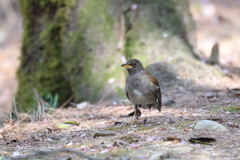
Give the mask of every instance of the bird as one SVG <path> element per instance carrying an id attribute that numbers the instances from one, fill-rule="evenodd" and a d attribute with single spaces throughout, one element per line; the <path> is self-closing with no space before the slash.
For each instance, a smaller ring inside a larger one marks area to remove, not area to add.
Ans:
<path id="1" fill-rule="evenodd" d="M 157 79 L 153 76 L 146 70 L 144 68 L 141 62 L 137 59 L 131 59 L 126 62 L 126 63 L 121 65 L 121 67 L 123 67 L 127 69 L 129 75 L 126 81 L 126 84 L 125 89 L 127 97 L 132 104 L 133 104 L 135 109 L 134 114 L 134 118 L 133 121 L 134 121 L 136 113 L 137 113 L 137 117 L 138 116 L 142 115 L 138 108 L 149 109 L 150 115 L 151 118 L 151 110 L 152 108 L 156 109 L 160 112 L 161 112 L 162 102 L 161 90 Z M 133 113 L 131 113 L 127 115 L 132 115 Z"/>

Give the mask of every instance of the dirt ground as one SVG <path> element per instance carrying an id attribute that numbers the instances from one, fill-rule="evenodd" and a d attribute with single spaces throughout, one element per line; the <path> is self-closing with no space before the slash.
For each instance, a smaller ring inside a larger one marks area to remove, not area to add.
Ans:
<path id="1" fill-rule="evenodd" d="M 53 113 L 47 112 L 43 113 L 41 120 L 34 123 L 30 122 L 32 117 L 26 115 L 22 115 L 19 122 L 12 124 L 7 122 L 5 127 L 0 129 L 0 153 L 2 157 L 10 157 L 18 155 L 24 155 L 33 154 L 40 150 L 44 150 L 69 149 L 68 152 L 78 149 L 78 152 L 65 153 L 61 152 L 48 155 L 35 156 L 39 159 L 79 159 L 78 154 L 92 156 L 88 159 L 95 158 L 124 160 L 133 159 L 178 159 L 189 160 L 187 159 L 205 160 L 240 159 L 239 152 L 240 143 L 239 139 L 240 133 L 239 127 L 240 122 L 239 118 L 240 114 L 240 90 L 235 88 L 240 88 L 240 21 L 237 20 L 240 13 L 240 1 L 236 0 L 231 1 L 217 0 L 191 0 L 191 10 L 196 21 L 197 33 L 197 49 L 202 52 L 201 56 L 204 62 L 210 55 L 211 49 L 215 42 L 219 42 L 220 46 L 220 63 L 224 72 L 230 73 L 221 79 L 213 79 L 209 82 L 202 81 L 198 81 L 194 87 L 180 86 L 162 90 L 163 101 L 164 105 L 160 113 L 155 110 L 151 111 L 151 118 L 148 110 L 141 109 L 143 115 L 132 124 L 132 117 L 128 118 L 120 118 L 120 115 L 132 112 L 134 108 L 130 105 L 124 106 L 119 100 L 92 105 L 92 104 L 83 109 L 78 109 L 74 107 L 70 107 L 67 109 L 56 109 Z M 0 113 L 9 112 L 12 101 L 12 96 L 15 92 L 17 87 L 15 72 L 19 64 L 18 58 L 20 54 L 20 38 L 22 30 L 21 23 L 16 22 L 13 28 L 7 24 L 0 28 L 0 40 L 2 32 L 6 33 L 3 41 L 0 41 L 0 55 L 1 60 L 0 67 Z M 207 119 L 216 121 L 228 129 L 223 132 L 214 132 L 193 129 L 199 121 Z M 198 138 L 200 137 L 214 138 L 217 142 L 213 144 L 194 144 L 187 141 L 191 138 Z M 71 121 L 76 122 L 80 125 L 74 125 L 68 128 L 58 129 L 61 123 Z M 147 122 L 145 119 L 146 114 Z"/>
<path id="2" fill-rule="evenodd" d="M 6 156 L 11 156 L 20 154 L 24 155 L 32 153 L 38 150 L 61 149 L 76 149 L 88 155 L 99 158 L 120 159 L 153 159 L 160 156 L 175 159 L 236 159 L 240 159 L 239 154 L 239 138 L 240 134 L 239 129 L 239 117 L 240 110 L 234 108 L 240 107 L 239 92 L 230 92 L 226 90 L 221 90 L 201 88 L 176 88 L 164 91 L 163 94 L 165 104 L 161 113 L 155 110 L 151 112 L 151 118 L 148 110 L 142 110 L 142 116 L 136 120 L 134 125 L 132 125 L 132 117 L 128 118 L 121 118 L 119 116 L 133 111 L 133 107 L 129 106 L 106 104 L 90 105 L 83 109 L 72 108 L 56 110 L 54 114 L 45 113 L 41 121 L 32 124 L 30 118 L 26 117 L 23 123 L 14 123 L 16 125 L 6 124 L 7 131 L 2 129 L 2 136 L 0 136 L 0 153 Z M 198 121 L 207 119 L 216 121 L 226 127 L 228 131 L 220 132 L 200 131 L 193 129 Z M 191 138 L 198 138 L 201 137 L 213 138 L 217 141 L 214 145 L 202 144 L 193 144 L 187 141 Z M 43 159 L 52 159 L 56 157 L 79 159 L 75 154 L 57 153 L 50 156 L 39 156 Z M 74 125 L 68 128 L 58 129 L 62 122 L 78 122 L 79 125 Z M 144 121 L 146 114 L 148 121 Z M 167 103 L 169 99 L 172 103 Z M 98 134 L 102 136 L 95 136 Z"/>

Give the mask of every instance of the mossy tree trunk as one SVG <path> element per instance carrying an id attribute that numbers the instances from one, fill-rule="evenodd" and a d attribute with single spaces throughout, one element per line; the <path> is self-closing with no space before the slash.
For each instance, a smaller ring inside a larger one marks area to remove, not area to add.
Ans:
<path id="1" fill-rule="evenodd" d="M 194 37 L 189 38 L 188 33 L 192 33 L 194 29 L 194 24 L 188 6 L 188 2 L 184 0 L 104 0 L 30 0 L 20 0 L 23 17 L 24 32 L 23 36 L 21 62 L 18 72 L 19 85 L 17 93 L 30 107 L 34 101 L 33 90 L 35 89 L 41 97 L 45 96 L 49 91 L 53 94 L 59 94 L 61 103 L 65 102 L 69 97 L 74 96 L 74 101 L 79 102 L 85 100 L 96 101 L 105 90 L 110 95 L 117 85 L 121 85 L 125 78 L 123 70 L 120 68 L 122 55 L 128 58 L 139 58 L 146 65 L 164 60 L 170 55 L 175 56 L 188 55 L 190 58 L 195 56 L 191 47 L 194 42 Z M 108 82 L 109 78 L 117 80 L 113 83 Z"/>

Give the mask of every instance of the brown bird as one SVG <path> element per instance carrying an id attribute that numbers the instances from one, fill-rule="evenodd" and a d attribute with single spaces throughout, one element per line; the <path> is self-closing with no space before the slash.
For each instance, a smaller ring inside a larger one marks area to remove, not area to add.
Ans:
<path id="1" fill-rule="evenodd" d="M 127 79 L 125 88 L 126 92 L 126 94 L 130 102 L 134 104 L 135 109 L 134 114 L 134 119 L 137 112 L 137 117 L 141 115 L 141 113 L 138 107 L 145 109 L 149 109 L 150 115 L 151 113 L 151 108 L 153 108 L 158 109 L 160 113 L 161 112 L 162 102 L 161 92 L 159 84 L 157 79 L 144 69 L 142 64 L 139 60 L 135 59 L 130 59 L 132 60 L 128 60 L 126 64 L 122 64 L 121 67 L 127 68 L 128 74 L 129 72 L 129 76 Z M 133 114 L 134 113 L 130 113 L 129 116 Z"/>

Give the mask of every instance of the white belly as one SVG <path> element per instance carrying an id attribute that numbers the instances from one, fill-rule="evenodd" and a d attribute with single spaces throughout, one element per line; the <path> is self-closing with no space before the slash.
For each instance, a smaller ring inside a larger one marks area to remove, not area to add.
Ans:
<path id="1" fill-rule="evenodd" d="M 149 93 L 146 94 L 146 92 L 144 93 L 141 92 L 135 89 L 135 91 L 134 89 L 132 93 L 131 91 L 127 94 L 129 94 L 129 98 L 131 99 L 132 103 L 137 104 L 145 105 L 149 104 L 153 104 L 156 100 L 155 101 L 155 96 L 153 94 Z"/>

